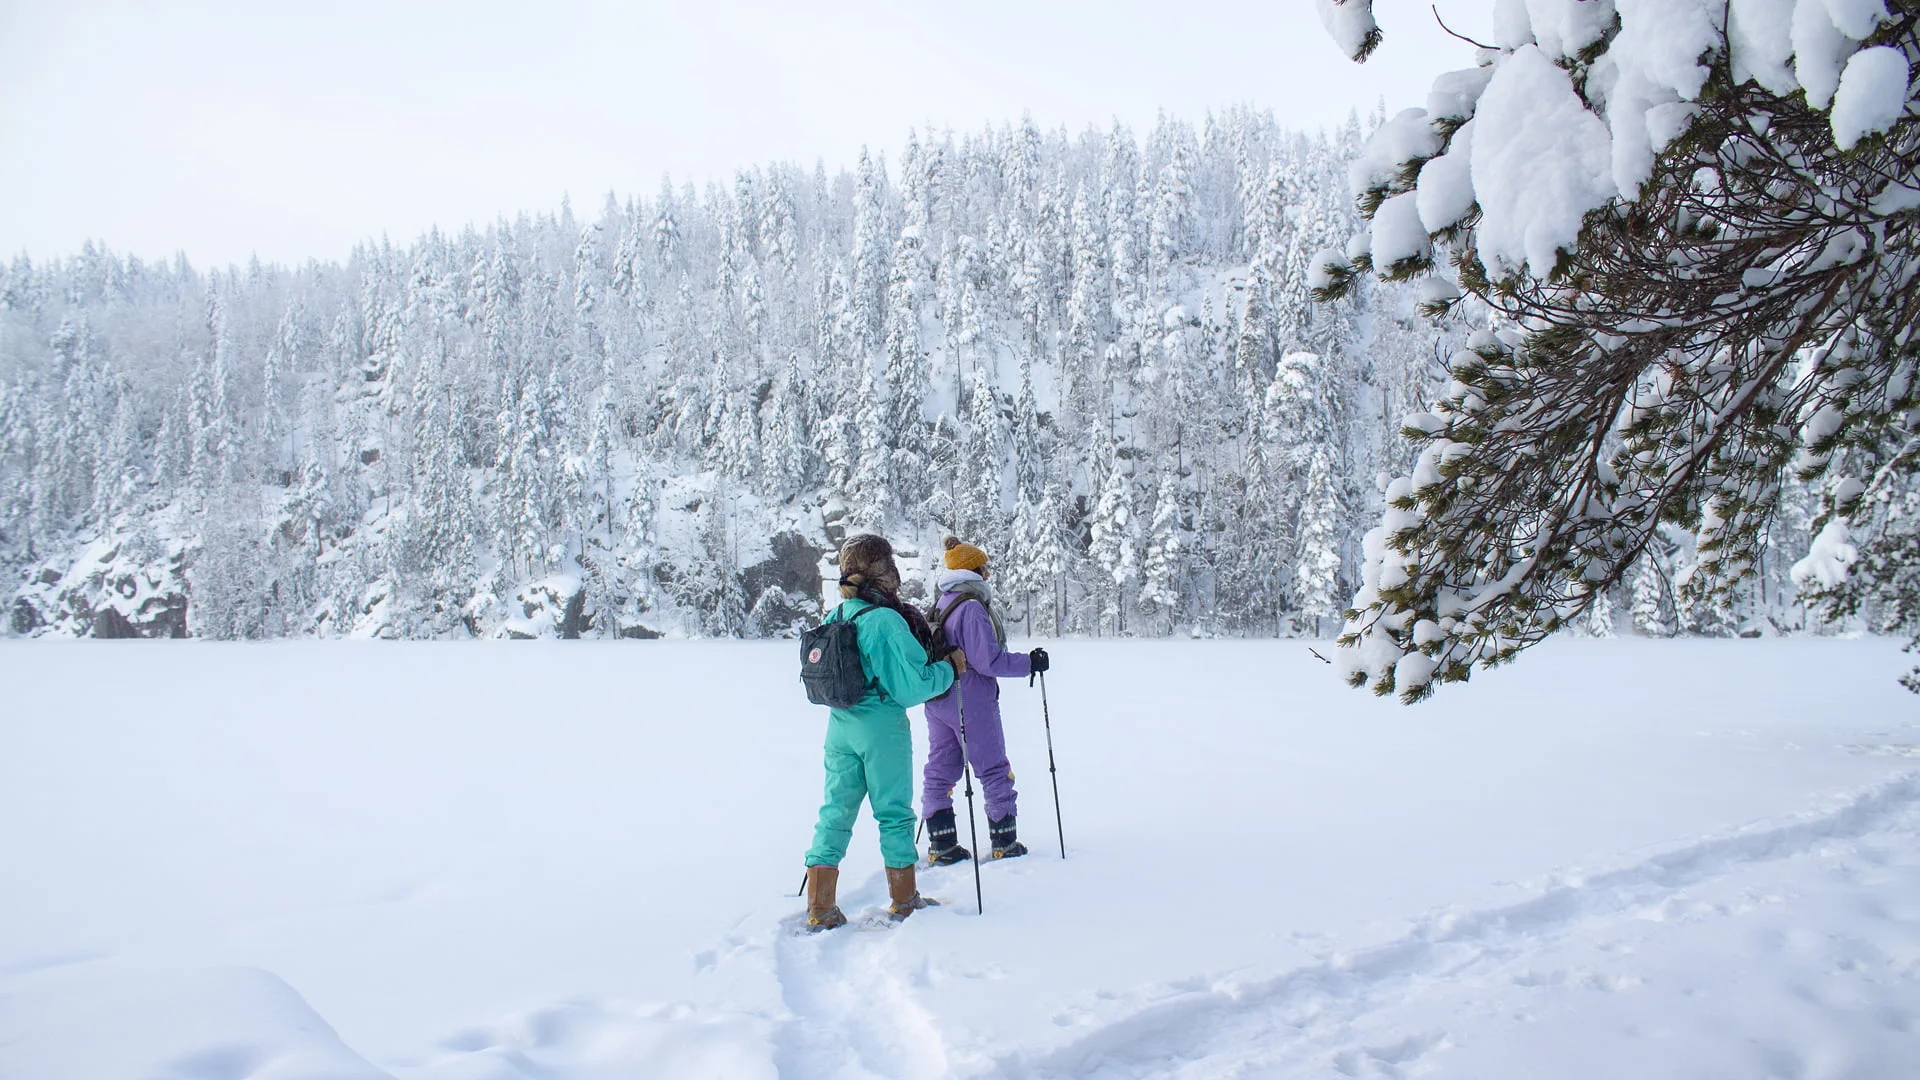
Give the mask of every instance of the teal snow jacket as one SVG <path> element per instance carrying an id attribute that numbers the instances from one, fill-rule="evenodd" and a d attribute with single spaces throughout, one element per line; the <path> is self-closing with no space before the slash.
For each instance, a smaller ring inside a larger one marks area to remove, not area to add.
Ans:
<path id="1" fill-rule="evenodd" d="M 904 617 L 890 609 L 882 609 L 859 621 L 857 639 L 863 668 L 872 685 L 860 703 L 849 709 L 832 709 L 836 717 L 864 719 L 904 714 L 906 708 L 923 703 L 946 692 L 954 682 L 954 668 L 945 661 L 928 663 L 926 650 L 913 635 Z M 845 599 L 836 610 L 837 618 L 848 619 L 875 605 L 860 598 Z"/>

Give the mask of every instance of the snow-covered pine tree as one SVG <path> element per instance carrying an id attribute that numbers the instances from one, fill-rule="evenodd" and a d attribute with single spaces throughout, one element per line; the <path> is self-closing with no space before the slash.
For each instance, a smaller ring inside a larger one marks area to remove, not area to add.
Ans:
<path id="1" fill-rule="evenodd" d="M 573 254 L 572 268 L 574 323 L 576 337 L 573 343 L 574 355 L 583 359 L 593 359 L 601 344 L 597 309 L 607 288 L 602 279 L 605 275 L 599 260 L 599 234 L 602 226 L 596 222 L 583 228 Z"/>
<path id="2" fill-rule="evenodd" d="M 142 481 L 142 471 L 136 455 L 139 433 L 133 391 L 123 380 L 109 370 L 107 380 L 112 389 L 111 394 L 113 417 L 105 433 L 101 452 L 96 456 L 93 483 L 94 503 L 90 516 L 104 526 L 112 522 L 121 510 L 129 508 Z M 0 408 L 0 420 L 4 419 L 4 410 Z"/>
<path id="3" fill-rule="evenodd" d="M 715 460 L 722 473 L 731 480 L 744 484 L 764 484 L 765 475 L 760 445 L 760 435 L 750 399 L 744 391 L 733 391 L 723 397 L 722 417 L 715 445 Z"/>
<path id="4" fill-rule="evenodd" d="M 1636 562 L 1629 578 L 1630 614 L 1634 627 L 1645 636 L 1669 637 L 1676 631 L 1670 602 L 1671 586 L 1657 565 L 1652 552 L 1645 552 Z"/>
<path id="5" fill-rule="evenodd" d="M 1249 409 L 1241 466 L 1234 485 L 1238 499 L 1227 501 L 1221 508 L 1233 507 L 1229 519 L 1220 522 L 1225 548 L 1216 561 L 1225 594 L 1243 598 L 1230 606 L 1231 616 L 1247 630 L 1281 636 L 1285 630 L 1293 537 L 1287 507 L 1287 492 L 1281 487 L 1270 436 L 1272 430 L 1262 398 L 1256 395 Z"/>
<path id="6" fill-rule="evenodd" d="M 548 511 L 551 499 L 547 464 L 550 453 L 542 423 L 539 384 L 529 381 L 503 412 L 501 456 L 496 464 L 501 480 L 497 532 L 509 570 L 523 570 L 532 577 L 549 571 Z"/>
<path id="7" fill-rule="evenodd" d="M 1613 606 L 1610 595 L 1603 591 L 1597 594 L 1588 608 L 1584 631 L 1589 637 L 1604 638 L 1613 637 L 1615 632 L 1614 625 Z"/>
<path id="8" fill-rule="evenodd" d="M 745 594 L 739 572 L 738 546 L 725 487 L 724 483 L 716 488 L 712 502 L 705 516 L 706 525 L 702 536 L 706 559 L 699 568 L 703 573 L 691 581 L 692 610 L 696 613 L 702 633 L 717 637 L 739 637 L 746 627 L 749 599 Z"/>
<path id="9" fill-rule="evenodd" d="M 1112 288 L 1107 308 L 1114 322 L 1124 327 L 1134 318 L 1144 286 L 1146 248 L 1140 215 L 1140 175 L 1138 147 L 1131 133 L 1116 121 L 1108 136 L 1102 181 L 1105 189 L 1105 223 L 1106 255 Z"/>
<path id="10" fill-rule="evenodd" d="M 990 551 L 1000 550 L 1005 544 L 1005 527 L 1002 474 L 1009 455 L 1007 441 L 997 395 L 989 381 L 984 366 L 976 366 L 967 399 L 967 429 L 960 457 L 961 488 L 952 525 L 957 533 Z"/>
<path id="11" fill-rule="evenodd" d="M 663 176 L 659 193 L 656 201 L 652 229 L 654 249 L 663 273 L 673 273 L 682 269 L 679 260 L 681 241 L 676 194 L 673 189 L 670 177 Z"/>
<path id="12" fill-rule="evenodd" d="M 1162 465 L 1159 471 L 1151 519 L 1148 526 L 1139 602 L 1142 608 L 1157 615 L 1162 633 L 1172 632 L 1180 612 L 1185 566 L 1179 495 L 1174 469 Z"/>
<path id="13" fill-rule="evenodd" d="M 1331 450 L 1323 445 L 1312 449 L 1301 496 L 1294 554 L 1293 587 L 1295 609 L 1311 636 L 1320 637 L 1323 620 L 1337 616 L 1342 610 L 1336 593 L 1340 568 L 1341 517 L 1340 490 L 1333 467 Z"/>
<path id="14" fill-rule="evenodd" d="M 1138 580 L 1140 528 L 1135 516 L 1132 477 L 1112 438 L 1102 433 L 1097 440 L 1093 461 L 1098 469 L 1097 497 L 1090 519 L 1090 556 L 1098 571 L 1096 595 L 1103 625 L 1109 626 L 1114 634 L 1124 634 L 1127 592 Z"/>
<path id="15" fill-rule="evenodd" d="M 1156 178 L 1155 201 L 1150 224 L 1150 281 L 1152 288 L 1165 289 L 1169 283 L 1172 267 L 1184 257 L 1193 244 L 1192 191 L 1194 163 L 1184 139 L 1176 137 L 1172 154 Z"/>
<path id="16" fill-rule="evenodd" d="M 920 342 L 918 299 L 925 271 L 922 265 L 920 236 L 908 230 L 895 243 L 887 288 L 884 343 L 886 444 L 891 448 L 891 472 L 896 489 L 895 498 L 904 506 L 916 506 L 924 502 L 930 488 L 923 413 L 927 379 Z"/>
<path id="17" fill-rule="evenodd" d="M 1048 595 L 1051 611 L 1050 635 L 1057 637 L 1063 632 L 1073 557 L 1073 546 L 1068 533 L 1072 498 L 1066 471 L 1062 470 L 1052 475 L 1032 518 L 1032 529 L 1027 547 L 1035 592 Z"/>
<path id="18" fill-rule="evenodd" d="M 884 337 L 889 263 L 883 182 L 867 150 L 863 148 L 859 156 L 854 197 L 854 209 L 851 288 L 849 306 L 858 347 L 862 354 L 870 357 L 882 348 Z"/>
<path id="19" fill-rule="evenodd" d="M 630 198 L 619 215 L 620 229 L 611 265 L 608 271 L 608 286 L 632 307 L 640 307 L 643 268 L 642 255 L 645 240 L 639 205 Z"/>
<path id="20" fill-rule="evenodd" d="M 811 442 L 810 415 L 812 410 L 800 369 L 800 355 L 794 351 L 783 374 L 775 380 L 768 406 L 763 465 L 769 495 L 780 502 L 798 496 L 811 479 L 810 471 L 815 452 Z"/>
<path id="21" fill-rule="evenodd" d="M 1032 634 L 1035 596 L 1044 583 L 1039 570 L 1039 535 L 1035 523 L 1036 507 L 1022 494 L 1017 494 L 999 552 L 994 559 L 997 590 L 1006 621 L 1022 621 L 1028 633 Z"/>
<path id="22" fill-rule="evenodd" d="M 787 309 L 793 287 L 797 285 L 801 256 L 799 234 L 789 187 L 781 169 L 775 168 L 766 177 L 765 196 L 761 202 L 758 239 L 762 258 L 773 283 L 789 282 L 787 290 L 776 290 L 775 299 L 783 315 L 795 314 Z"/>
<path id="23" fill-rule="evenodd" d="M 410 541 L 406 569 L 408 578 L 417 582 L 430 634 L 440 635 L 461 626 L 464 608 L 479 583 L 473 541 L 478 529 L 471 489 L 453 432 L 451 402 L 443 396 L 426 410 L 427 426 L 420 439 L 423 475 L 407 520 Z"/>
<path id="24" fill-rule="evenodd" d="M 1344 252 L 1327 251 L 1313 271 L 1323 299 L 1343 295 L 1362 271 L 1397 280 L 1444 269 L 1430 299 L 1470 292 L 1502 320 L 1453 359 L 1454 387 L 1435 411 L 1408 417 L 1407 433 L 1423 447 L 1412 475 L 1395 481 L 1343 642 L 1350 680 L 1412 701 L 1541 640 L 1625 577 L 1667 521 L 1691 528 L 1699 560 L 1685 588 L 1713 604 L 1752 575 L 1788 469 L 1831 480 L 1820 518 L 1844 524 L 1875 506 L 1868 493 L 1907 482 L 1916 459 L 1908 421 L 1920 401 L 1906 314 L 1920 301 L 1920 201 L 1895 179 L 1915 173 L 1920 120 L 1907 107 L 1920 13 L 1907 7 L 1786 0 L 1765 10 L 1745 6 L 1732 33 L 1721 5 L 1577 5 L 1545 24 L 1538 9 L 1502 4 L 1497 48 L 1480 52 L 1480 66 L 1440 77 L 1425 109 L 1405 110 L 1373 132 L 1352 171 L 1368 226 Z M 1359 58 L 1378 40 L 1369 0 L 1330 0 L 1324 9 L 1343 47 Z M 1819 358 L 1803 377 L 1795 374 L 1800 355 Z"/>
<path id="25" fill-rule="evenodd" d="M 883 531 L 892 517 L 896 505 L 893 493 L 890 452 L 886 439 L 888 423 L 884 413 L 886 406 L 870 370 L 864 373 L 853 405 L 856 411 L 852 427 L 859 440 L 857 452 L 851 468 L 847 492 L 856 524 L 869 531 Z"/>
<path id="26" fill-rule="evenodd" d="M 216 286 L 210 286 L 207 297 L 207 322 L 212 344 L 200 363 L 196 363 L 194 377 L 188 388 L 191 413 L 191 456 L 189 466 L 189 489 L 192 496 L 200 506 L 224 496 L 231 445 L 226 329 L 224 305 Z"/>
<path id="27" fill-rule="evenodd" d="M 282 317 L 275 338 L 266 351 L 262 379 L 261 441 L 266 450 L 268 479 L 282 487 L 291 483 L 294 464 L 286 406 L 286 372 L 299 370 L 299 329 L 300 311 L 297 301 Z"/>
<path id="28" fill-rule="evenodd" d="M 1105 336 L 1110 283 L 1106 275 L 1105 238 L 1096 207 L 1084 183 L 1077 190 L 1071 213 L 1072 254 L 1071 289 L 1058 367 L 1060 374 L 1060 431 L 1064 440 L 1077 442 L 1098 415 L 1100 388 L 1096 385 L 1098 360 Z"/>
<path id="29" fill-rule="evenodd" d="M 1012 424 L 1009 432 L 1015 490 L 1030 502 L 1037 502 L 1045 486 L 1045 476 L 1051 465 L 1047 458 L 1043 432 L 1040 426 L 1040 411 L 1033 381 L 1032 355 L 1023 352 L 1020 363 L 1020 387 L 1015 397 Z"/>

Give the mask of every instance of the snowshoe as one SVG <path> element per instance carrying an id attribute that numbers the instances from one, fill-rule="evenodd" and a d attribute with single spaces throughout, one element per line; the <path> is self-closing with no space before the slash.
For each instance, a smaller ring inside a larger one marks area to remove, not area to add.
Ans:
<path id="1" fill-rule="evenodd" d="M 806 922 L 806 932 L 811 934 L 846 926 L 849 920 L 838 906 L 835 906 L 819 914 L 809 913 Z"/>
<path id="2" fill-rule="evenodd" d="M 941 906 L 939 901 L 916 894 L 912 900 L 904 905 L 890 905 L 888 909 L 888 918 L 891 922 L 898 923 L 903 921 L 915 911 L 930 907 Z"/>

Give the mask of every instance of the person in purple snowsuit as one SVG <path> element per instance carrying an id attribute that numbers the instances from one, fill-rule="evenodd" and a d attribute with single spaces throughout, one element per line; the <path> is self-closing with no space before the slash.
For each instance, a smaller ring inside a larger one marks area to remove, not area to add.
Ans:
<path id="1" fill-rule="evenodd" d="M 1016 678 L 1047 670 L 1050 662 L 1044 650 L 1020 653 L 1006 651 L 1004 632 L 991 606 L 988 557 L 982 549 L 949 536 L 945 541 L 944 570 L 938 577 L 938 597 L 928 619 L 947 644 L 965 651 L 967 669 L 950 692 L 925 704 L 930 750 L 923 774 L 922 809 L 930 837 L 929 863 L 943 866 L 973 857 L 959 842 L 953 802 L 953 788 L 962 779 L 961 704 L 965 706 L 966 759 L 984 787 L 993 859 L 1024 855 L 1028 850 L 1017 840 L 1014 778 L 1007 755 L 999 705 L 998 678 Z"/>

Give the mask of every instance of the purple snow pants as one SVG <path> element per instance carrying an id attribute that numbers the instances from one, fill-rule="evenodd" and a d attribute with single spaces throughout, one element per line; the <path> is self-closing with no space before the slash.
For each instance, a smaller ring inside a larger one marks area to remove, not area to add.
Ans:
<path id="1" fill-rule="evenodd" d="M 967 756 L 984 790 L 988 821 L 1000 820 L 1016 812 L 1016 794 L 998 704 L 998 687 L 994 679 L 975 676 L 970 671 L 961 681 L 985 684 L 977 689 L 967 685 L 956 690 L 973 690 L 966 695 Z M 941 701 L 948 709 L 927 708 L 929 752 L 923 772 L 922 817 L 953 806 L 954 787 L 962 781 L 962 752 L 957 717 L 948 713 L 953 707 L 950 699 Z"/>

